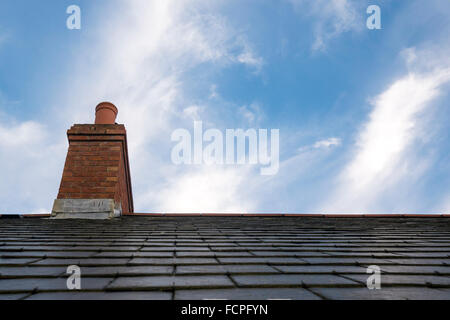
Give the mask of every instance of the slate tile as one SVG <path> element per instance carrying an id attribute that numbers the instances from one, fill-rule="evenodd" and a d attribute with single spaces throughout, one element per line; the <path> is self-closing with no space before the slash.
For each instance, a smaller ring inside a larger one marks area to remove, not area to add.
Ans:
<path id="1" fill-rule="evenodd" d="M 82 267 L 81 270 L 82 275 L 97 276 L 104 276 L 127 275 L 172 275 L 174 267 L 170 266 L 122 266 L 110 267 L 107 266 L 103 267 Z"/>
<path id="2" fill-rule="evenodd" d="M 450 265 L 450 259 L 425 259 L 417 258 L 401 259 L 403 258 L 393 259 L 392 258 L 387 260 L 392 264 L 411 265 L 433 265 L 437 266 Z"/>
<path id="3" fill-rule="evenodd" d="M 168 247 L 172 247 L 176 244 L 175 243 L 174 241 L 163 241 L 165 242 L 159 241 L 147 241 L 143 243 L 144 249 L 150 247 L 159 247 L 163 246 Z"/>
<path id="4" fill-rule="evenodd" d="M 40 253 L 44 253 L 47 258 L 89 258 L 89 257 L 94 255 L 96 253 L 92 251 L 46 251 Z"/>
<path id="5" fill-rule="evenodd" d="M 10 293 L 12 294 L 0 294 L 0 301 L 13 300 L 19 300 L 24 298 L 28 296 L 28 294 L 24 294 L 22 293 L 18 294 L 14 294 Z"/>
<path id="6" fill-rule="evenodd" d="M 177 288 L 220 288 L 233 287 L 234 285 L 227 276 L 203 276 L 165 276 L 143 277 L 119 277 L 106 288 L 109 290 L 145 290 L 166 289 Z"/>
<path id="7" fill-rule="evenodd" d="M 177 251 L 208 251 L 210 250 L 208 246 L 204 245 L 200 246 L 183 246 L 177 245 L 176 248 Z"/>
<path id="8" fill-rule="evenodd" d="M 218 252 L 214 252 L 215 256 L 218 257 L 226 258 L 227 257 L 250 257 L 254 256 L 250 253 L 245 251 L 239 251 L 225 252 L 222 251 Z"/>
<path id="9" fill-rule="evenodd" d="M 172 292 L 155 291 L 135 292 L 81 292 L 71 291 L 69 292 L 61 292 L 39 293 L 30 296 L 25 300 L 172 300 Z M 1 294 L 0 297 L 1 300 Z"/>
<path id="10" fill-rule="evenodd" d="M 450 299 L 450 291 L 446 290 L 419 287 L 383 288 L 376 290 L 377 289 L 370 290 L 366 288 L 313 288 L 310 290 L 328 299 L 337 300 L 416 300 L 446 300 Z"/>
<path id="11" fill-rule="evenodd" d="M 280 270 L 285 273 L 321 273 L 325 274 L 342 273 L 359 273 L 366 274 L 366 268 L 357 266 L 321 265 L 296 266 L 290 265 L 274 265 L 274 267 Z"/>
<path id="12" fill-rule="evenodd" d="M 295 251 L 288 251 L 278 250 L 276 251 L 251 251 L 252 254 L 256 256 L 263 256 L 268 257 L 266 256 L 277 257 L 291 256 L 306 257 L 314 257 L 327 256 L 326 254 L 319 252 L 315 252 Z"/>
<path id="13" fill-rule="evenodd" d="M 437 273 L 445 275 L 450 275 L 450 266 L 422 266 L 418 265 L 414 266 L 402 265 L 391 265 L 387 266 L 381 266 L 380 268 L 385 271 L 389 273 L 395 273 L 418 274 L 433 274 Z"/>
<path id="14" fill-rule="evenodd" d="M 176 270 L 177 275 L 180 274 L 228 274 L 226 273 L 235 274 L 257 274 L 276 273 L 280 273 L 275 269 L 266 265 L 202 265 L 197 265 L 193 266 L 178 266 Z"/>
<path id="15" fill-rule="evenodd" d="M 246 287 L 280 286 L 302 286 L 302 284 L 310 286 L 332 285 L 339 286 L 358 285 L 357 282 L 333 275 L 309 275 L 305 274 L 301 275 L 285 274 L 280 275 L 242 275 L 244 276 L 236 275 L 231 276 L 239 286 Z"/>
<path id="16" fill-rule="evenodd" d="M 256 257 L 236 258 L 232 258 L 226 257 L 228 258 L 218 258 L 218 259 L 221 263 L 228 264 L 259 264 L 263 263 L 278 264 L 307 264 L 306 262 L 300 259 L 291 257 L 292 258 L 280 258 L 272 257 L 274 258 L 268 257 Z"/>
<path id="17" fill-rule="evenodd" d="M 320 300 L 320 298 L 307 290 L 302 288 L 254 288 L 250 289 L 242 288 L 238 288 L 234 289 L 225 289 L 177 290 L 175 292 L 175 300 L 212 300 L 217 299 L 224 300 L 268 300 L 272 299 L 301 300 Z"/>
<path id="18" fill-rule="evenodd" d="M 0 257 L 0 266 L 21 266 L 26 265 L 32 262 L 38 260 L 34 258 L 4 258 Z"/>
<path id="19" fill-rule="evenodd" d="M 130 265 L 172 265 L 176 262 L 174 262 L 174 258 L 133 258 L 127 263 Z"/>
<path id="20" fill-rule="evenodd" d="M 174 246 L 164 246 L 158 247 L 154 246 L 156 247 L 142 247 L 144 248 L 140 249 L 140 252 L 161 252 L 172 252 L 176 250 L 177 248 Z"/>
<path id="21" fill-rule="evenodd" d="M 429 258 L 449 258 L 450 256 L 450 252 L 403 252 L 399 254 L 402 256 L 416 258 L 424 258 L 422 257 Z"/>
<path id="22" fill-rule="evenodd" d="M 94 250 L 97 252 L 101 251 L 102 252 L 134 252 L 138 251 L 141 247 L 142 246 L 95 246 L 97 247 L 92 247 L 92 250 Z"/>
<path id="23" fill-rule="evenodd" d="M 384 259 L 361 258 L 355 258 L 335 257 L 330 257 L 316 258 L 306 257 L 301 259 L 313 265 L 316 264 L 318 265 L 323 264 L 331 264 L 335 265 L 340 264 L 359 264 L 376 265 L 387 264 L 391 264 L 393 263 L 389 261 Z"/>
<path id="24" fill-rule="evenodd" d="M 134 257 L 147 258 L 169 258 L 173 257 L 174 253 L 175 252 L 161 252 L 163 251 L 152 252 L 146 251 L 148 252 L 134 252 L 132 253 Z"/>
<path id="25" fill-rule="evenodd" d="M 215 252 L 209 251 L 177 251 L 176 254 L 177 257 L 213 257 L 215 256 Z"/>
<path id="26" fill-rule="evenodd" d="M 444 276 L 438 276 L 416 275 L 393 275 L 388 274 L 384 275 L 381 275 L 381 286 L 386 285 L 397 285 L 424 286 L 428 283 L 439 286 L 450 286 L 450 277 Z M 360 282 L 365 284 L 368 278 L 371 274 L 364 275 L 348 274 L 341 274 L 346 277 Z"/>
<path id="27" fill-rule="evenodd" d="M 57 276 L 62 274 L 66 272 L 67 268 L 61 267 L 18 267 L 20 268 L 14 267 L 0 267 L 0 277 L 16 277 L 21 276 L 32 277 L 53 276 Z"/>
<path id="28" fill-rule="evenodd" d="M 19 252 L 0 252 L 0 256 L 4 259 L 15 259 L 19 258 L 28 259 L 37 259 L 42 258 L 46 256 L 47 252 L 42 252 L 44 251 L 36 252 L 23 251 Z"/>
<path id="29" fill-rule="evenodd" d="M 128 252 L 106 252 L 94 253 L 96 254 L 92 255 L 92 258 L 118 258 L 131 259 L 133 256 L 133 252 L 130 252 L 126 251 Z"/>
<path id="30" fill-rule="evenodd" d="M 377 258 L 381 259 L 396 258 L 401 257 L 400 255 L 392 253 L 382 252 L 334 252 L 328 251 L 327 253 L 326 251 L 326 256 L 340 258 L 345 257 L 357 259 L 364 258 Z"/>
<path id="31" fill-rule="evenodd" d="M 91 258 L 85 259 L 81 258 L 77 259 L 63 259 L 49 258 L 47 259 L 41 260 L 37 262 L 33 263 L 33 265 L 59 266 L 67 266 L 71 265 L 86 266 L 93 266 L 122 265 L 126 265 L 130 259 L 126 258 Z"/>
<path id="32" fill-rule="evenodd" d="M 34 290 L 43 291 L 47 291 L 54 290 L 60 291 L 67 290 L 67 278 L 33 278 L 29 279 L 2 279 L 0 282 L 0 293 L 30 292 Z M 86 290 L 87 289 L 92 289 L 101 290 L 114 278 L 81 278 L 81 288 Z"/>
<path id="33" fill-rule="evenodd" d="M 180 265 L 193 265 L 191 264 L 198 265 L 213 265 L 218 264 L 217 260 L 213 258 L 190 258 L 178 257 L 174 259 L 175 264 Z"/>
<path id="34" fill-rule="evenodd" d="M 70 265 L 80 265 L 80 259 L 72 259 L 74 258 L 68 259 L 46 258 L 48 259 L 44 259 L 38 260 L 29 265 L 34 266 L 59 266 L 66 267 Z"/>

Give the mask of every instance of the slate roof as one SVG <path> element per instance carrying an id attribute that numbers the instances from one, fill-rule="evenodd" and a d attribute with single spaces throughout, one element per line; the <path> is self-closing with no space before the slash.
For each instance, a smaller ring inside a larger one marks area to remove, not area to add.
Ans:
<path id="1" fill-rule="evenodd" d="M 397 217 L 389 218 L 275 217 L 245 217 L 171 216 L 138 217 L 126 216 L 107 221 L 73 220 L 51 220 L 43 218 L 0 219 L 0 299 L 281 299 L 450 299 L 450 219 L 445 217 L 432 218 Z M 69 291 L 66 286 L 66 270 L 69 265 L 81 266 L 81 291 Z M 378 265 L 382 270 L 380 290 L 370 290 L 365 286 L 368 275 L 365 268 L 370 265 Z"/>

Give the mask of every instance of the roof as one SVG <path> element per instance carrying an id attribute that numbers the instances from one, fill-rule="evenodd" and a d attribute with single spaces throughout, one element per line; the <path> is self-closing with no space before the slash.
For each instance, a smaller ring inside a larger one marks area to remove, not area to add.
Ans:
<path id="1" fill-rule="evenodd" d="M 450 299 L 450 220 L 445 217 L 380 217 L 374 218 L 259 216 L 250 217 L 178 216 L 124 216 L 113 220 L 51 220 L 43 218 L 27 219 L 0 219 L 0 299 L 261 299 Z M 69 291 L 66 285 L 68 265 L 78 265 L 81 269 L 81 291 Z M 381 269 L 381 290 L 369 290 L 366 285 L 368 265 L 378 265 Z"/>

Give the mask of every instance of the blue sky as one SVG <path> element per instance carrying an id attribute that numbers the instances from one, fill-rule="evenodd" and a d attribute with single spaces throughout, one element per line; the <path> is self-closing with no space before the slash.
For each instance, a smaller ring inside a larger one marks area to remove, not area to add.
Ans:
<path id="1" fill-rule="evenodd" d="M 6 0 L 0 2 L 0 213 L 30 213 L 49 212 L 58 189 L 67 149 L 66 130 L 74 123 L 93 123 L 95 104 L 105 100 L 113 102 L 119 109 L 118 121 L 127 126 L 135 207 L 137 212 L 188 212 L 429 213 L 450 211 L 449 111 L 450 53 L 450 2 L 446 0 L 353 1 L 349 0 L 215 1 L 142 1 L 96 0 L 44 1 Z M 201 120 L 208 127 L 224 130 L 228 128 L 257 128 L 280 129 L 280 170 L 276 176 L 261 176 L 256 166 L 175 166 L 171 160 L 171 133 L 178 128 L 192 129 L 194 120 Z M 381 30 L 366 29 L 366 9 L 371 3 L 381 7 Z M 74 4 L 81 8 L 82 30 L 68 30 L 66 8 Z"/>

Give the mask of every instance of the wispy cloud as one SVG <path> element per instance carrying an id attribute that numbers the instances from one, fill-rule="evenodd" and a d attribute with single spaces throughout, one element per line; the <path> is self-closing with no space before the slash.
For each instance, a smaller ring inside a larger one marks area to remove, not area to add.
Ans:
<path id="1" fill-rule="evenodd" d="M 264 114 L 259 104 L 255 102 L 254 102 L 249 105 L 245 105 L 239 108 L 239 113 L 247 120 L 248 124 L 252 126 L 256 125 L 260 123 L 264 117 Z"/>
<path id="2" fill-rule="evenodd" d="M 340 146 L 341 144 L 341 139 L 334 137 L 323 140 L 318 141 L 314 144 L 314 148 L 318 149 L 319 148 L 327 148 L 335 146 Z"/>
<path id="3" fill-rule="evenodd" d="M 301 16 L 313 17 L 313 27 L 315 39 L 311 49 L 314 51 L 322 51 L 326 50 L 329 41 L 345 32 L 360 30 L 364 27 L 363 11 L 360 10 L 361 4 L 356 1 L 348 0 L 316 0 L 312 1 L 306 0 L 289 0 Z"/>
<path id="4" fill-rule="evenodd" d="M 309 152 L 314 150 L 318 150 L 322 149 L 323 150 L 330 149 L 334 147 L 338 147 L 341 146 L 342 142 L 340 138 L 334 137 L 330 137 L 330 138 L 319 140 L 312 144 L 311 145 L 303 146 L 297 149 L 299 154 L 300 153 Z"/>
<path id="5" fill-rule="evenodd" d="M 427 158 L 423 155 L 419 156 L 421 144 L 431 129 L 425 127 L 426 112 L 432 113 L 433 102 L 443 91 L 445 86 L 450 80 L 450 66 L 446 60 L 435 60 L 433 65 L 438 67 L 423 71 L 422 64 L 430 65 L 429 56 L 418 54 L 413 50 L 405 51 L 408 62 L 415 61 L 413 69 L 406 75 L 393 82 L 386 90 L 371 100 L 373 108 L 368 120 L 364 125 L 358 135 L 356 149 L 352 159 L 339 176 L 337 189 L 334 195 L 330 198 L 325 206 L 325 211 L 340 212 L 353 212 L 385 210 L 388 206 L 383 196 L 395 192 L 411 186 L 411 182 L 421 176 L 429 164 Z M 402 208 L 401 197 L 397 197 L 395 207 Z M 419 62 L 415 59 L 424 59 Z"/>

